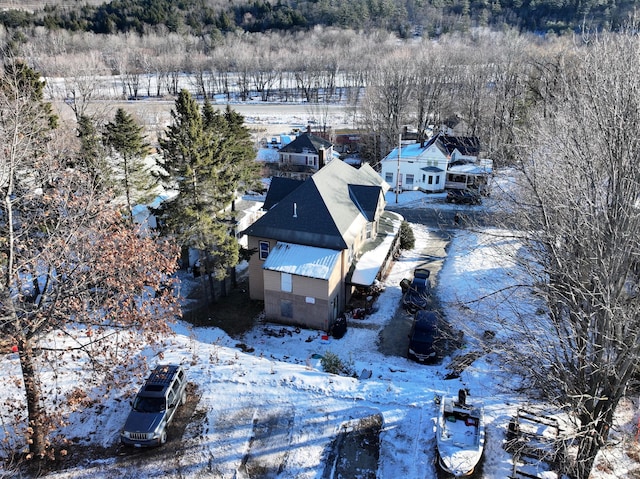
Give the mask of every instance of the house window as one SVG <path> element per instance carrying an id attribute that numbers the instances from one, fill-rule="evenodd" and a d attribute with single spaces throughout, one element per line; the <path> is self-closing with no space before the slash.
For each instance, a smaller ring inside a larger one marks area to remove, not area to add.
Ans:
<path id="1" fill-rule="evenodd" d="M 429 175 L 428 180 L 428 184 L 431 184 L 429 185 L 433 184 L 433 176 L 431 175 Z"/>
<path id="2" fill-rule="evenodd" d="M 373 224 L 372 222 L 368 222 L 366 226 L 366 239 L 371 239 L 372 237 Z"/>
<path id="3" fill-rule="evenodd" d="M 426 176 L 424 173 L 422 176 L 422 182 L 425 182 Z"/>
<path id="4" fill-rule="evenodd" d="M 282 317 L 291 318 L 293 317 L 293 311 L 292 302 L 287 300 L 281 300 L 280 304 L 281 310 L 281 315 Z"/>
<path id="5" fill-rule="evenodd" d="M 412 174 L 408 174 L 405 176 L 406 186 L 407 188 L 411 188 L 413 187 L 414 179 L 414 175 Z"/>
<path id="6" fill-rule="evenodd" d="M 286 292 L 292 292 L 292 275 L 288 273 L 281 273 L 281 291 Z"/>
<path id="7" fill-rule="evenodd" d="M 264 241 L 260 241 L 259 244 L 259 256 L 260 260 L 266 260 L 268 255 L 270 251 L 270 247 L 269 242 Z"/>
<path id="8" fill-rule="evenodd" d="M 436 180 L 435 183 L 438 184 L 439 184 L 440 176 L 436 176 Z"/>
<path id="9" fill-rule="evenodd" d="M 388 172 L 386 173 L 385 174 L 385 181 L 390 184 L 393 183 L 393 174 L 394 173 Z"/>

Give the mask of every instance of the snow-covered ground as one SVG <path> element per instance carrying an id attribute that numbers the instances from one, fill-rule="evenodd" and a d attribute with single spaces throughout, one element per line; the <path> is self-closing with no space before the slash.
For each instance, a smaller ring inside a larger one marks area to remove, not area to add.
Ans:
<path id="1" fill-rule="evenodd" d="M 180 321 L 175 326 L 175 335 L 166 339 L 161 351 L 148 348 L 131 354 L 133 362 L 145 357 L 150 368 L 161 362 L 184 364 L 199 399 L 181 440 L 164 446 L 180 445 L 180 452 L 168 451 L 164 461 L 153 460 L 155 456 L 137 455 L 135 461 L 123 461 L 122 456 L 85 457 L 68 470 L 50 473 L 46 477 L 61 479 L 90 478 L 215 478 L 268 477 L 304 479 L 334 477 L 328 459 L 337 434 L 351 428 L 359 420 L 378 414 L 384 419 L 380 435 L 380 453 L 376 478 L 436 478 L 434 424 L 437 411 L 436 396 L 455 394 L 461 387 L 470 390 L 469 400 L 484 402 L 488 437 L 480 476 L 489 479 L 506 479 L 512 472 L 511 456 L 502 448 L 508 423 L 518 407 L 530 400 L 511 390 L 511 378 L 500 368 L 500 358 L 493 355 L 480 356 L 455 379 L 445 379 L 451 357 L 434 366 L 419 365 L 403 357 L 381 355 L 377 346 L 379 331 L 392 319 L 401 299 L 400 279 L 409 276 L 414 267 L 425 262 L 420 250 L 435 234 L 423 225 L 413 225 L 417 248 L 405 252 L 394 265 L 375 304 L 375 312 L 363 320 L 353 320 L 343 339 L 324 339 L 320 332 L 259 323 L 242 338 L 232 338 L 217 328 L 194 328 Z M 483 232 L 455 229 L 435 291 L 452 326 L 489 329 L 490 318 L 500 315 L 503 319 L 513 312 L 496 302 L 469 303 L 490 290 L 499 288 L 518 275 L 508 257 L 495 252 L 495 231 Z M 137 378 L 121 390 L 108 393 L 96 388 L 85 392 L 99 404 L 88 412 L 73 412 L 63 432 L 81 444 L 108 447 L 117 444 L 119 431 L 128 413 L 128 401 L 141 382 Z M 622 425 L 611 434 L 616 447 L 606 448 L 593 475 L 594 479 L 637 477 L 630 472 L 639 466 L 624 450 L 636 445 L 630 427 L 637 417 L 636 407 L 630 400 L 620 408 Z M 367 380 L 323 373 L 319 359 L 328 352 L 338 355 L 359 377 L 362 370 L 372 371 Z M 3 374 L 0 380 L 0 401 L 22 392 L 12 382 L 19 368 L 16 355 L 2 355 Z M 401 203 L 419 207 L 439 198 L 409 191 L 400 195 Z M 60 374 L 56 386 L 63 392 L 77 385 L 76 376 Z M 3 416 L 1 437 L 9 433 L 8 416 Z M 469 338 L 468 350 L 474 349 L 474 341 Z"/>

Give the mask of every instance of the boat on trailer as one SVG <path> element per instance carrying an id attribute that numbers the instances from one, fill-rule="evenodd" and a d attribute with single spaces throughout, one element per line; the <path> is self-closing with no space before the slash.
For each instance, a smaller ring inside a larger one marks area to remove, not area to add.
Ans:
<path id="1" fill-rule="evenodd" d="M 436 424 L 436 441 L 439 466 L 446 472 L 456 477 L 466 477 L 473 473 L 482 456 L 485 440 L 485 427 L 483 407 L 479 404 L 471 404 L 467 402 L 467 390 L 460 389 L 457 397 L 441 397 L 440 402 L 440 411 Z"/>

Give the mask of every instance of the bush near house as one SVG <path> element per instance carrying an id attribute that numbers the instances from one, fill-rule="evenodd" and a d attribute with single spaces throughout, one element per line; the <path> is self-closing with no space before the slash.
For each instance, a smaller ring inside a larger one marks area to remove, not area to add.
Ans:
<path id="1" fill-rule="evenodd" d="M 415 237 L 413 231 L 411 227 L 407 221 L 402 221 L 400 229 L 400 249 L 406 250 L 413 249 L 415 245 Z"/>

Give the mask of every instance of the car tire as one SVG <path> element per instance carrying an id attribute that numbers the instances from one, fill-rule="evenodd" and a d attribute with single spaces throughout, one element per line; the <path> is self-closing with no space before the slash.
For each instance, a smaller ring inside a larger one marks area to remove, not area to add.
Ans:
<path id="1" fill-rule="evenodd" d="M 164 430 L 163 430 L 160 436 L 160 440 L 159 441 L 161 445 L 165 444 L 167 441 L 167 433 L 166 429 Z"/>
<path id="2" fill-rule="evenodd" d="M 181 405 L 185 405 L 187 401 L 186 391 L 183 391 L 180 402 Z"/>

